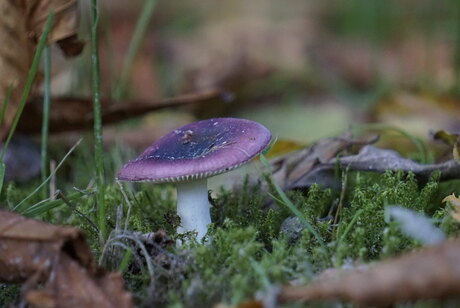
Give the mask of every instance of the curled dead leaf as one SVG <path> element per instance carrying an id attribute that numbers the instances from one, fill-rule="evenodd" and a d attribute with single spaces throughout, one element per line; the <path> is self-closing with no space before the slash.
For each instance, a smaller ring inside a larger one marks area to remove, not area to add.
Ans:
<path id="1" fill-rule="evenodd" d="M 0 282 L 17 282 L 24 283 L 22 290 L 23 300 L 32 306 L 43 307 L 132 307 L 131 295 L 124 290 L 122 277 L 116 273 L 108 273 L 96 265 L 81 229 L 51 225 L 38 220 L 26 218 L 16 213 L 4 211 L 0 211 Z"/>
<path id="2" fill-rule="evenodd" d="M 350 301 L 358 305 L 386 307 L 396 303 L 415 301 L 426 299 L 446 299 L 452 297 L 458 297 L 460 293 L 460 265 L 458 261 L 460 257 L 460 240 L 456 240 L 444 243 L 439 245 L 428 247 L 416 252 L 410 253 L 394 259 L 378 263 L 368 269 L 360 269 L 342 270 L 326 275 L 321 275 L 309 285 L 303 286 L 287 286 L 280 292 L 279 299 L 281 303 L 297 301 L 337 300 Z"/>
<path id="3" fill-rule="evenodd" d="M 28 33 L 28 37 L 33 40 L 34 43 L 38 42 L 39 37 L 43 31 L 46 20 L 51 11 L 54 15 L 54 21 L 52 29 L 48 37 L 48 44 L 58 42 L 65 55 L 78 55 L 82 50 L 84 43 L 78 39 L 77 35 L 78 25 L 78 0 L 22 0 L 23 16 L 23 22 L 25 22 Z"/>
<path id="4" fill-rule="evenodd" d="M 66 55 L 78 55 L 81 51 L 84 45 L 77 39 L 78 13 L 76 0 L 22 0 L 18 1 L 0 0 L 0 42 L 0 102 L 4 102 L 10 92 L 8 107 L 1 122 L 0 131 L 0 137 L 4 135 L 13 121 L 28 72 L 31 65 L 36 46 L 50 11 L 54 12 L 54 22 L 48 39 L 49 43 L 60 42 L 60 46 Z"/>
<path id="5" fill-rule="evenodd" d="M 295 188 L 304 185 L 303 179 L 308 176 L 315 167 L 325 164 L 331 160 L 335 160 L 336 155 L 347 153 L 347 151 L 354 147 L 360 148 L 365 145 L 373 143 L 378 140 L 378 136 L 371 137 L 370 139 L 365 140 L 353 139 L 348 133 L 338 137 L 322 139 L 318 141 L 310 147 L 305 148 L 282 156 L 271 160 L 271 164 L 273 169 L 273 177 L 281 186 L 287 189 Z"/>
<path id="6" fill-rule="evenodd" d="M 417 178 L 424 181 L 428 180 L 433 172 L 440 172 L 440 180 L 456 179 L 460 178 L 460 164 L 453 159 L 439 164 L 430 164 L 424 165 L 403 157 L 393 150 L 377 148 L 371 145 L 366 145 L 355 155 L 344 156 L 337 159 L 333 158 L 324 163 L 316 164 L 306 172 L 304 173 L 288 186 L 289 188 L 306 187 L 316 183 L 329 187 L 340 184 L 339 179 L 335 176 L 334 171 L 338 164 L 352 171 L 361 171 L 382 173 L 388 170 L 411 172 L 415 174 Z"/>

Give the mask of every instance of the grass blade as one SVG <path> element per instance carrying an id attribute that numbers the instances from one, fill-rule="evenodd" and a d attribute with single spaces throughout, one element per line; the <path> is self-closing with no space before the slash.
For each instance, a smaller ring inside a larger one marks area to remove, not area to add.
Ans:
<path id="1" fill-rule="evenodd" d="M 22 95 L 15 116 L 11 125 L 9 133 L 3 147 L 2 151 L 0 155 L 0 160 L 3 160 L 5 153 L 13 135 L 22 113 L 25 105 L 30 93 L 40 62 L 41 56 L 46 44 L 49 32 L 50 32 L 54 18 L 54 13 L 50 12 L 46 21 L 43 32 L 41 36 L 30 68 L 28 74 Z"/>
<path id="2" fill-rule="evenodd" d="M 3 102 L 2 107 L 0 111 L 0 124 L 1 126 L 4 122 L 4 117 L 8 106 L 10 101 L 12 91 L 12 87 L 10 85 L 7 89 L 7 91 Z"/>
<path id="3" fill-rule="evenodd" d="M 21 214 L 28 217 L 36 217 L 45 213 L 57 207 L 61 206 L 65 204 L 64 200 L 62 198 L 58 199 L 53 199 L 50 197 L 39 202 L 25 209 Z M 83 197 L 85 195 L 81 192 L 77 191 L 68 195 L 66 198 L 71 201 L 75 201 Z"/>
<path id="4" fill-rule="evenodd" d="M 128 51 L 126 56 L 124 60 L 119 82 L 116 88 L 115 98 L 118 99 L 122 98 L 125 94 L 133 64 L 146 31 L 157 1 L 155 0 L 146 0 L 142 9 L 140 18 L 139 18 L 134 31 L 132 38 L 130 42 Z"/>
<path id="5" fill-rule="evenodd" d="M 351 230 L 351 229 L 357 221 L 360 216 L 364 211 L 363 209 L 359 209 L 361 210 L 356 211 L 352 219 L 341 236 L 339 237 L 338 244 L 342 242 L 343 242 L 348 234 Z M 336 245 L 338 246 L 340 245 Z"/>
<path id="6" fill-rule="evenodd" d="M 51 101 L 51 49 L 48 45 L 44 51 L 44 90 L 43 111 L 41 147 L 41 173 L 42 181 L 46 180 L 48 172 L 48 141 L 49 121 L 49 117 Z M 43 197 L 46 198 L 48 194 L 48 190 L 45 185 L 43 188 Z"/>
<path id="7" fill-rule="evenodd" d="M 41 189 L 44 185 L 48 183 L 51 178 L 52 178 L 62 165 L 68 157 L 76 148 L 80 143 L 82 139 L 80 139 L 67 153 L 52 172 L 50 174 L 40 185 L 25 198 L 12 209 L 13 211 L 17 211 L 21 212 L 20 209 L 21 205 L 30 198 Z"/>
<path id="8" fill-rule="evenodd" d="M 121 261 L 119 266 L 118 267 L 117 271 L 121 272 L 122 273 L 127 269 L 131 260 L 133 255 L 132 251 L 128 249 L 129 250 L 126 250 Z"/>
<path id="9" fill-rule="evenodd" d="M 274 187 L 279 198 L 274 198 L 279 201 L 284 205 L 302 222 L 305 227 L 315 238 L 325 251 L 327 251 L 327 249 L 324 241 L 319 234 L 311 224 L 307 220 L 304 216 L 286 195 L 279 185 L 278 185 L 270 178 L 271 183 L 270 184 Z M 260 160 L 266 168 L 271 169 L 270 164 L 264 155 L 260 153 Z"/>
<path id="10" fill-rule="evenodd" d="M 97 221 L 101 240 L 104 241 L 107 237 L 106 214 L 104 172 L 103 144 L 102 129 L 101 105 L 100 92 L 100 70 L 98 44 L 98 27 L 99 17 L 98 0 L 91 0 L 91 6 L 92 26 L 91 35 L 92 51 L 91 49 L 92 58 L 92 73 L 93 95 L 93 109 L 94 125 L 95 159 L 97 194 Z"/>
<path id="11" fill-rule="evenodd" d="M 6 167 L 4 162 L 2 161 L 0 161 L 0 192 L 2 191 L 3 183 L 4 183 L 5 171 Z"/>
<path id="12" fill-rule="evenodd" d="M 27 78 L 18 107 L 7 137 L 3 145 L 2 150 L 0 154 L 0 184 L 0 193 L 3 186 L 5 171 L 4 157 L 9 144 L 15 131 L 16 127 L 18 123 L 31 90 L 35 76 L 38 70 L 39 65 L 41 56 L 46 44 L 49 32 L 50 32 L 54 16 L 53 12 L 50 12 L 46 21 L 43 32 L 41 36 L 35 53 L 33 59 L 32 64 L 28 72 Z M 3 122 L 5 113 L 11 94 L 11 86 L 7 92 L 2 108 L 1 113 L 1 121 Z"/>

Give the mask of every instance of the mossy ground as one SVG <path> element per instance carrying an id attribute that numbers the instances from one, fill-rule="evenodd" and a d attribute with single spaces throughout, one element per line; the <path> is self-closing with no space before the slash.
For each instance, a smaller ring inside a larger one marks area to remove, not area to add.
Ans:
<path id="1" fill-rule="evenodd" d="M 176 238 L 175 229 L 179 221 L 175 213 L 175 189 L 170 185 L 130 184 L 121 186 L 112 180 L 125 156 L 114 150 L 107 164 L 107 178 L 106 201 L 109 206 L 107 223 L 110 230 L 124 225 L 130 207 L 128 230 L 145 233 L 164 229 L 173 242 L 148 252 L 153 254 L 150 271 L 141 247 L 129 238 L 118 241 L 131 248 L 134 254 L 129 259 L 123 249 L 111 247 L 104 252 L 103 264 L 112 269 L 123 268 L 127 288 L 133 292 L 137 305 L 148 307 L 153 305 L 161 307 L 209 307 L 217 303 L 236 304 L 248 298 L 268 296 L 276 287 L 291 281 L 306 283 L 323 270 L 336 266 L 371 262 L 394 256 L 419 246 L 418 242 L 402 234 L 397 224 L 385 217 L 385 205 L 399 205 L 427 215 L 449 236 L 457 236 L 460 232 L 460 224 L 453 220 L 446 204 L 441 203 L 442 198 L 454 192 L 460 193 L 458 180 L 440 184 L 435 174 L 428 183 L 419 183 L 413 174 L 389 171 L 379 175 L 348 171 L 345 191 L 335 191 L 315 185 L 307 189 L 288 191 L 287 195 L 318 234 L 319 238 L 303 227 L 283 203 L 279 203 L 269 195 L 277 196 L 276 191 L 263 191 L 260 186 L 250 186 L 247 182 L 241 191 L 220 191 L 212 202 L 212 218 L 214 223 L 209 233 L 211 240 L 205 245 L 193 241 L 177 246 L 173 243 Z M 79 150 L 68 162 L 57 178 L 58 187 L 66 197 L 76 191 L 73 186 L 83 190 L 77 196 L 53 209 L 36 216 L 54 223 L 77 226 L 85 230 L 89 242 L 97 258 L 103 253 L 95 221 L 95 196 L 90 187 L 92 172 L 85 162 L 91 153 Z M 4 208 L 12 208 L 26 196 L 38 182 L 25 185 L 8 183 L 1 197 Z M 19 292 L 18 285 L 1 285 L 0 307 L 12 301 Z M 29 200 L 29 205 L 39 202 L 43 198 L 38 194 Z M 422 304 L 430 306 L 431 301 Z"/>

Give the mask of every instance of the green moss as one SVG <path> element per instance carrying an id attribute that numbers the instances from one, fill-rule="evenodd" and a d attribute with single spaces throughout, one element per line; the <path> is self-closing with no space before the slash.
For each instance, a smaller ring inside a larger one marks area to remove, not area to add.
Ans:
<path id="1" fill-rule="evenodd" d="M 293 280 L 306 284 L 316 275 L 328 268 L 346 263 L 361 263 L 390 257 L 421 245 L 400 232 L 398 225 L 385 217 L 385 205 L 399 205 L 432 216 L 435 222 L 449 236 L 460 236 L 460 224 L 450 216 L 451 206 L 440 203 L 443 198 L 459 185 L 440 186 L 436 175 L 427 183 L 419 183 L 413 174 L 400 172 L 387 172 L 381 175 L 356 172 L 349 172 L 343 200 L 339 200 L 341 192 L 314 185 L 305 190 L 287 191 L 286 195 L 324 241 L 324 246 L 298 221 L 284 204 L 271 198 L 270 194 L 277 196 L 276 191 L 265 192 L 260 185 L 250 185 L 247 179 L 239 192 L 221 190 L 211 202 L 212 225 L 210 233 L 211 241 L 205 245 L 192 243 L 177 247 L 173 244 L 162 248 L 150 248 L 155 275 L 150 278 L 143 257 L 139 252 L 139 247 L 127 242 L 135 253 L 124 274 L 127 286 L 134 294 L 138 306 L 178 307 L 209 307 L 221 302 L 233 305 L 259 294 L 270 291 L 273 286 L 282 285 Z M 172 185 L 124 184 L 127 202 L 118 184 L 109 180 L 106 188 L 107 222 L 110 230 L 124 225 L 129 210 L 128 229 L 145 233 L 163 229 L 174 241 L 179 220 L 175 208 L 175 189 Z M 101 249 L 98 234 L 94 227 L 96 209 L 94 192 L 90 188 L 69 205 L 62 205 L 51 212 L 50 221 L 79 227 L 85 230 L 96 257 L 100 257 Z M 8 207 L 14 206 L 31 191 L 36 183 L 19 185 L 8 183 L 1 197 Z M 58 185 L 67 197 L 73 190 L 69 184 L 76 175 L 72 173 Z M 77 179 L 80 186 L 85 188 L 92 179 L 87 173 L 85 178 Z M 80 164 L 87 155 L 80 153 L 72 158 L 74 164 Z M 284 224 L 288 217 L 294 225 L 295 237 Z M 109 164 L 110 168 L 118 168 L 114 160 Z M 118 260 L 108 260 L 107 264 L 118 264 Z M 117 211 L 121 207 L 123 216 L 117 217 Z M 77 173 L 83 177 L 85 172 L 81 170 Z M 340 203 L 342 210 L 336 211 Z M 120 258 L 111 254 L 109 258 Z"/>
<path id="2" fill-rule="evenodd" d="M 436 211 L 433 216 L 433 219 L 439 223 L 439 226 L 444 233 L 450 237 L 459 237 L 460 235 L 460 222 L 456 221 L 452 216 L 451 214 L 453 210 L 452 206 L 451 205 L 447 205 L 447 206 Z"/>
<path id="3" fill-rule="evenodd" d="M 131 201 L 132 204 L 130 220 L 130 229 L 145 233 L 160 230 L 164 230 L 169 234 L 174 235 L 179 222 L 179 218 L 176 214 L 176 208 L 175 201 L 173 196 L 174 192 L 174 188 L 170 185 L 166 185 L 142 184 L 142 190 L 133 195 Z"/>
<path id="4" fill-rule="evenodd" d="M 208 245 L 192 245 L 191 250 L 192 257 L 189 264 L 188 277 L 182 282 L 182 289 L 175 292 L 171 297 L 183 303 L 188 307 L 207 307 L 219 302 L 235 305 L 245 299 L 251 297 L 258 291 L 266 291 L 272 284 L 281 284 L 289 279 L 310 277 L 311 273 L 309 265 L 305 258 L 307 252 L 304 248 L 288 246 L 286 239 L 273 240 L 270 253 L 264 248 L 264 244 L 258 240 L 258 231 L 253 227 L 239 227 L 233 222 L 227 219 L 222 227 L 218 227 L 212 235 L 212 242 Z"/>
<path id="5" fill-rule="evenodd" d="M 307 195 L 303 204 L 301 204 L 301 209 L 306 217 L 313 217 L 320 218 L 326 216 L 332 204 L 333 198 L 332 189 L 324 189 L 320 186 L 314 183 L 309 189 Z"/>
<path id="6" fill-rule="evenodd" d="M 5 307 L 14 306 L 14 302 L 18 300 L 19 298 L 21 286 L 18 284 L 10 284 L 0 283 L 0 307 Z"/>
<path id="7" fill-rule="evenodd" d="M 361 257 L 367 260 L 376 258 L 380 256 L 388 256 L 413 247 L 412 241 L 405 239 L 396 227 L 386 221 L 384 215 L 384 206 L 389 205 L 396 205 L 406 207 L 424 213 L 430 212 L 433 207 L 432 201 L 437 192 L 438 186 L 438 176 L 433 176 L 429 182 L 420 189 L 413 173 L 393 172 L 388 171 L 378 178 L 360 179 L 359 184 L 351 189 L 348 199 L 349 206 L 345 207 L 340 222 L 340 229 L 342 233 L 360 209 L 360 215 L 355 220 L 354 232 L 347 235 L 344 243 L 340 243 L 340 259 Z M 358 235 L 352 234 L 358 231 Z"/>
<path id="8" fill-rule="evenodd" d="M 216 226 L 225 227 L 224 223 L 226 219 L 230 219 L 235 226 L 242 227 L 253 226 L 257 231 L 257 239 L 263 242 L 267 247 L 271 245 L 271 241 L 277 237 L 282 223 L 289 215 L 288 211 L 283 207 L 273 207 L 269 202 L 268 195 L 262 192 L 260 185 L 250 186 L 247 177 L 241 190 L 238 194 L 232 192 L 222 190 L 218 198 L 213 201 L 213 206 L 211 210 L 212 220 Z"/>

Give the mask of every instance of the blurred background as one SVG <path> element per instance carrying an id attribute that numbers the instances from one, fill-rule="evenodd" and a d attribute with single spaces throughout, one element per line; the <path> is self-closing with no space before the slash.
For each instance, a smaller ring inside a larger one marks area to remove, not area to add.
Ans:
<path id="1" fill-rule="evenodd" d="M 460 0 L 346 0 L 294 0 L 288 1 L 260 0 L 246 1 L 242 0 L 156 1 L 145 35 L 131 67 L 123 72 L 123 65 L 135 28 L 147 6 L 146 1 L 101 1 L 100 43 L 103 91 L 104 96 L 118 100 L 131 99 L 153 100 L 211 89 L 223 91 L 222 97 L 211 102 L 152 113 L 114 128 L 106 128 L 106 142 L 118 141 L 141 148 L 173 128 L 196 119 L 224 116 L 244 117 L 264 123 L 279 139 L 301 144 L 308 144 L 321 138 L 334 136 L 362 123 L 383 123 L 398 127 L 415 136 L 428 140 L 430 131 L 444 129 L 454 132 L 459 131 L 460 107 L 458 99 L 460 92 Z M 87 76 L 90 76 L 90 48 L 85 48 L 84 54 L 68 64 L 54 64 L 53 94 L 92 95 Z M 82 1 L 81 35 L 89 44 L 90 22 L 88 2 Z"/>

